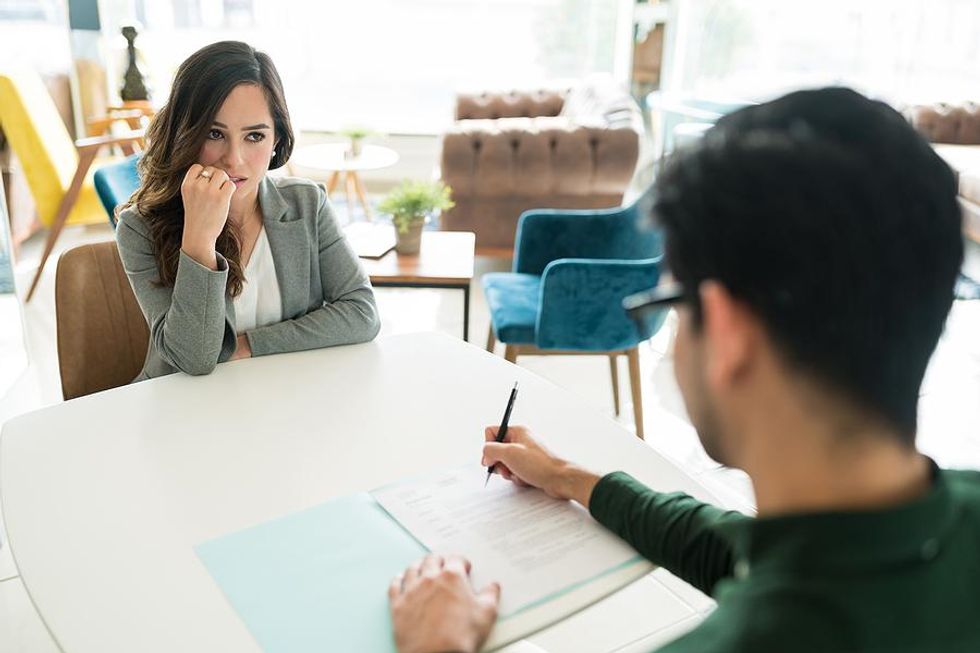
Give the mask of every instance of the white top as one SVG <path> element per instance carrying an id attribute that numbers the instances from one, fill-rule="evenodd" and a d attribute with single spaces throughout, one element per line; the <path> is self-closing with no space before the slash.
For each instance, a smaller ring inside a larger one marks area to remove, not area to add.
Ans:
<path id="1" fill-rule="evenodd" d="M 601 472 L 621 468 L 658 490 L 682 490 L 709 500 L 711 495 L 683 470 L 579 398 L 531 372 L 455 338 L 433 332 L 384 337 L 368 343 L 245 359 L 200 377 L 177 373 L 64 402 L 7 421 L 0 436 L 0 497 L 10 548 L 30 598 L 61 649 L 67 653 L 262 652 L 193 550 L 198 543 L 348 494 L 477 460 L 482 450 L 484 425 L 497 423 L 515 379 L 521 384 L 511 423 L 531 425 L 549 450 Z M 549 651 L 610 650 L 681 623 L 697 623 L 696 611 L 658 580 L 645 578 L 616 595 L 529 639 Z M 618 638 L 618 646 L 575 646 L 584 633 Z M 666 427 L 656 437 L 671 438 Z"/>
<path id="2" fill-rule="evenodd" d="M 241 294 L 233 300 L 236 319 L 236 329 L 238 335 L 259 327 L 280 322 L 282 318 L 282 302 L 273 258 L 264 226 L 260 231 L 250 258 L 244 272 L 245 280 Z"/>

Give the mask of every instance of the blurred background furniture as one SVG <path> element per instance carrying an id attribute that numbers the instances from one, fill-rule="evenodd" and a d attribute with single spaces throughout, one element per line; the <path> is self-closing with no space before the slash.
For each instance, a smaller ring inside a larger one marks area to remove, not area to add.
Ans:
<path id="1" fill-rule="evenodd" d="M 343 173 L 348 220 L 353 220 L 354 200 L 355 194 L 360 202 L 366 219 L 370 221 L 372 217 L 370 207 L 362 181 L 358 175 L 358 171 L 372 170 L 389 167 L 397 163 L 399 156 L 393 149 L 383 146 L 366 144 L 361 146 L 360 154 L 354 155 L 349 144 L 339 143 L 327 143 L 305 146 L 297 149 L 291 157 L 289 164 L 293 168 L 302 168 L 331 173 L 326 184 L 328 197 L 332 196 Z"/>
<path id="2" fill-rule="evenodd" d="M 469 339 L 470 286 L 474 275 L 475 255 L 474 233 L 423 231 L 421 238 L 421 245 L 418 254 L 401 254 L 394 250 L 389 251 L 380 258 L 361 258 L 361 263 L 374 287 L 455 289 L 463 291 L 463 340 Z"/>
<path id="3" fill-rule="evenodd" d="M 980 103 L 967 103 L 960 105 L 934 104 L 914 106 L 906 109 L 905 114 L 918 131 L 934 144 L 935 150 L 951 167 L 958 176 L 959 200 L 962 207 L 965 234 L 975 242 L 980 243 Z"/>
<path id="4" fill-rule="evenodd" d="M 661 246 L 659 233 L 646 223 L 650 198 L 648 191 L 636 203 L 624 208 L 588 211 L 540 210 L 526 212 L 520 218 L 512 272 L 487 273 L 482 281 L 492 322 L 486 349 L 493 351 L 496 341 L 506 344 L 505 359 L 515 363 L 520 355 L 575 354 L 603 355 L 609 358 L 615 413 L 619 413 L 618 356 L 627 356 L 637 437 L 644 438 L 638 344 L 658 332 L 666 316 L 666 310 L 640 333 L 621 305 L 626 296 L 657 285 L 661 271 Z"/>
<path id="5" fill-rule="evenodd" d="M 655 131 L 658 137 L 654 147 L 658 161 L 662 165 L 673 150 L 696 141 L 719 119 L 726 114 L 756 103 L 754 100 L 738 98 L 721 98 L 687 94 L 679 94 L 666 91 L 654 91 L 646 97 L 645 103 L 652 115 L 656 116 Z"/>
<path id="6" fill-rule="evenodd" d="M 87 135 L 91 137 L 103 135 L 110 131 L 112 127 L 118 123 L 123 123 L 129 131 L 145 129 L 156 112 L 154 107 L 147 101 L 130 101 L 117 106 L 108 106 L 104 115 L 91 117 L 86 122 Z"/>
<path id="7" fill-rule="evenodd" d="M 131 155 L 120 161 L 106 165 L 95 171 L 93 181 L 96 191 L 113 227 L 115 227 L 117 222 L 115 212 L 116 208 L 127 201 L 138 188 L 140 183 L 140 179 L 137 165 L 141 154 L 137 153 Z"/>
<path id="8" fill-rule="evenodd" d="M 73 142 L 51 98 L 36 72 L 27 69 L 0 73 L 0 127 L 22 166 L 37 208 L 37 220 L 34 228 L 17 237 L 26 238 L 42 226 L 48 226 L 49 232 L 37 271 L 26 296 L 27 301 L 32 297 L 47 260 L 65 224 L 91 224 L 105 221 L 105 212 L 95 190 L 91 169 L 101 149 L 113 145 L 120 146 L 126 154 L 132 154 L 143 142 L 143 132 L 130 132 L 120 135 L 106 135 L 81 139 Z"/>
<path id="9" fill-rule="evenodd" d="M 512 249 L 519 216 L 526 210 L 540 208 L 590 209 L 619 206 L 636 168 L 643 125 L 640 111 L 632 97 L 609 78 L 591 78 L 567 92 L 554 91 L 466 94 L 457 96 L 454 126 L 442 138 L 441 177 L 452 188 L 455 207 L 442 214 L 441 229 L 476 232 L 477 248 Z"/>
<path id="10" fill-rule="evenodd" d="M 128 384 L 138 375 L 143 365 L 149 342 L 148 327 L 121 263 L 114 240 L 71 248 L 58 259 L 55 292 L 58 354 L 63 396 L 66 400 Z"/>

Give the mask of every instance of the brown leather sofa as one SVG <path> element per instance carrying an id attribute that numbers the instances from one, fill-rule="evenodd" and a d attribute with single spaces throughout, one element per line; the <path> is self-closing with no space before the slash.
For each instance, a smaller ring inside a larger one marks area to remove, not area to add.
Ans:
<path id="1" fill-rule="evenodd" d="M 905 113 L 915 127 L 934 144 L 935 151 L 958 173 L 959 198 L 963 211 L 964 233 L 980 244 L 980 103 L 968 103 L 956 106 L 943 104 L 910 107 Z"/>
<path id="2" fill-rule="evenodd" d="M 476 246 L 483 249 L 513 248 L 518 217 L 525 210 L 539 208 L 587 209 L 619 206 L 636 168 L 643 125 L 639 109 L 628 93 L 609 81 L 591 80 L 569 91 L 549 91 L 467 94 L 457 96 L 454 127 L 443 137 L 441 161 L 442 180 L 452 188 L 455 206 L 441 215 L 442 230 L 476 232 Z"/>

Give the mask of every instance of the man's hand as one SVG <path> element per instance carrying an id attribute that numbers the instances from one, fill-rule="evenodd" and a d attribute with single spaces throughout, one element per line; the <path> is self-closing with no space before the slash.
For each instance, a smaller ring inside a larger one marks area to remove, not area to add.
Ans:
<path id="1" fill-rule="evenodd" d="M 461 557 L 428 555 L 393 580 L 389 588 L 389 595 L 396 647 L 400 653 L 476 653 L 485 641 L 496 619 L 500 593 L 499 587 L 495 582 L 478 592 L 474 591 L 469 578 L 470 564 Z"/>
<path id="2" fill-rule="evenodd" d="M 590 496 L 600 477 L 555 456 L 535 441 L 527 427 L 510 426 L 503 443 L 494 442 L 499 428 L 492 426 L 485 429 L 485 437 L 487 441 L 484 447 L 482 464 L 486 466 L 495 465 L 495 472 L 518 485 L 538 488 L 554 498 L 573 500 L 588 508 Z"/>

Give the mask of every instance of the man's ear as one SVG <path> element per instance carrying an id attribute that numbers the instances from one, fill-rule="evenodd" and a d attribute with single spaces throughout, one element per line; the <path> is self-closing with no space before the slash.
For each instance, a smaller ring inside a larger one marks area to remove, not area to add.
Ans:
<path id="1" fill-rule="evenodd" d="M 748 368 L 757 343 L 759 324 L 757 319 L 742 302 L 733 297 L 726 287 L 719 282 L 710 280 L 700 283 L 699 292 L 703 318 L 702 336 L 704 345 L 706 372 L 706 382 L 716 391 L 731 387 Z"/>

